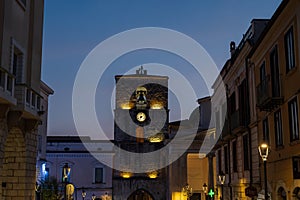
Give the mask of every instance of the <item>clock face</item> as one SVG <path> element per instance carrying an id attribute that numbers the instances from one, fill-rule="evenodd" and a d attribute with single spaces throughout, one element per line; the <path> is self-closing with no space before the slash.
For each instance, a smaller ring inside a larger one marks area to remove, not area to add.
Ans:
<path id="1" fill-rule="evenodd" d="M 139 122 L 144 122 L 146 119 L 146 114 L 144 112 L 141 112 L 137 113 L 136 117 Z"/>

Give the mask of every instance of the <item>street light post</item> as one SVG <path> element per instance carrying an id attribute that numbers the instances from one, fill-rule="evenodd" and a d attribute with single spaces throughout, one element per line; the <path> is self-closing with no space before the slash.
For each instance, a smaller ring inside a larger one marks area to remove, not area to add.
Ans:
<path id="1" fill-rule="evenodd" d="M 219 179 L 220 184 L 221 182 L 221 198 L 219 199 L 223 200 L 224 195 L 223 190 L 224 192 L 224 187 L 223 189 L 224 185 L 226 176 L 225 175 L 223 172 L 224 171 L 221 171 L 218 177 Z"/>
<path id="2" fill-rule="evenodd" d="M 206 195 L 207 191 L 207 187 L 208 187 L 206 183 L 203 184 L 203 189 L 205 196 L 205 200 L 207 199 Z"/>
<path id="3" fill-rule="evenodd" d="M 83 187 L 82 192 L 82 200 L 84 200 L 86 196 L 86 192 Z"/>
<path id="4" fill-rule="evenodd" d="M 68 163 L 64 163 L 66 164 L 63 166 L 63 174 L 64 190 L 64 199 L 67 200 L 68 200 L 67 191 L 68 176 L 69 176 L 71 169 L 68 165 Z"/>
<path id="5" fill-rule="evenodd" d="M 265 200 L 268 200 L 268 196 L 267 181 L 267 173 L 266 164 L 269 151 L 269 147 L 267 143 L 263 143 L 258 147 L 259 151 L 259 152 L 264 164 L 264 174 L 265 190 Z"/>

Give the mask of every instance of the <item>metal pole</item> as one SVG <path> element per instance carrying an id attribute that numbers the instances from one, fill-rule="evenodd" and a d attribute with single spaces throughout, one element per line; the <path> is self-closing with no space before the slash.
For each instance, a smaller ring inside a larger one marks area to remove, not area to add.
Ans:
<path id="1" fill-rule="evenodd" d="M 223 195 L 224 197 L 223 193 L 224 189 L 223 191 L 224 187 L 223 189 L 224 184 L 221 184 L 221 191 L 222 189 L 221 194 L 222 192 L 221 200 L 223 200 Z"/>
<path id="2" fill-rule="evenodd" d="M 64 186 L 65 186 L 64 189 L 65 189 L 64 196 L 64 200 L 67 200 L 67 185 L 66 180 Z"/>
<path id="3" fill-rule="evenodd" d="M 265 188 L 265 200 L 268 200 L 268 196 L 267 183 L 267 172 L 266 165 L 266 161 L 262 161 L 264 162 L 264 174 Z"/>

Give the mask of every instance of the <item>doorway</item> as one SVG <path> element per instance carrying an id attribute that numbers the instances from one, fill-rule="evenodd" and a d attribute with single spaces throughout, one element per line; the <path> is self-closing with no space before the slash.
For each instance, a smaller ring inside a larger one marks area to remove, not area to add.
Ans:
<path id="1" fill-rule="evenodd" d="M 130 195 L 127 200 L 154 200 L 152 196 L 151 197 L 150 193 L 142 189 L 138 189 L 140 190 L 137 190 Z"/>

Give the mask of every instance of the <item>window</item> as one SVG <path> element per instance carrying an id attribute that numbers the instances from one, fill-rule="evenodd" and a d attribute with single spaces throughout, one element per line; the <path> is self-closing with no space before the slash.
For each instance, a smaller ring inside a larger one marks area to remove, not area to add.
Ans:
<path id="1" fill-rule="evenodd" d="M 248 124 L 249 120 L 249 116 L 248 108 L 249 110 L 248 102 L 248 98 L 247 91 L 246 80 L 244 79 L 241 84 L 240 84 L 238 88 L 239 94 L 239 121 L 240 125 L 244 125 Z"/>
<path id="2" fill-rule="evenodd" d="M 250 162 L 249 158 L 250 160 L 249 149 L 249 139 L 248 134 L 247 134 L 243 136 L 243 154 L 244 160 L 243 158 L 244 164 L 244 170 L 249 170 L 250 166 Z"/>
<path id="3" fill-rule="evenodd" d="M 293 157 L 293 173 L 294 179 L 300 179 L 300 157 Z"/>
<path id="4" fill-rule="evenodd" d="M 282 130 L 282 126 L 281 111 L 279 110 L 274 113 L 274 118 L 275 134 L 275 141 L 276 147 L 284 146 L 283 145 L 283 139 Z"/>
<path id="5" fill-rule="evenodd" d="M 236 110 L 236 102 L 235 93 L 231 93 L 233 94 L 230 96 L 230 113 L 233 114 Z"/>
<path id="6" fill-rule="evenodd" d="M 41 97 L 39 96 L 37 96 L 37 109 L 40 110 L 41 110 Z"/>
<path id="7" fill-rule="evenodd" d="M 61 178 L 62 182 L 71 182 L 71 178 L 70 180 L 71 176 L 70 178 L 71 172 L 70 174 L 71 171 L 68 172 L 70 173 L 66 172 L 67 173 L 67 177 L 64 177 L 64 164 L 61 168 L 62 180 Z M 71 170 L 71 166 L 69 164 L 69 166 Z"/>
<path id="8" fill-rule="evenodd" d="M 215 116 L 216 130 L 217 134 L 221 134 L 220 123 L 220 114 L 219 109 L 216 113 L 215 111 Z"/>
<path id="9" fill-rule="evenodd" d="M 228 174 L 229 170 L 228 169 L 228 146 L 224 146 L 224 158 L 225 170 L 225 174 Z"/>
<path id="10" fill-rule="evenodd" d="M 261 83 L 265 81 L 266 81 L 266 77 L 267 77 L 266 73 L 266 69 L 265 62 L 263 62 L 260 68 L 260 81 Z"/>
<path id="11" fill-rule="evenodd" d="M 27 87 L 26 90 L 26 102 L 29 106 L 31 97 L 31 92 Z"/>
<path id="12" fill-rule="evenodd" d="M 95 168 L 95 169 L 94 173 L 95 172 L 94 176 L 95 180 L 94 178 L 94 183 L 104 183 L 104 169 L 101 167 L 97 168 Z"/>
<path id="13" fill-rule="evenodd" d="M 295 67 L 295 61 L 294 46 L 293 29 L 293 27 L 291 27 L 287 32 L 284 37 L 285 50 L 286 64 L 286 72 L 288 72 Z"/>
<path id="14" fill-rule="evenodd" d="M 265 118 L 263 121 L 263 140 L 267 142 L 269 141 L 269 129 L 268 118 Z"/>
<path id="15" fill-rule="evenodd" d="M 23 81 L 24 75 L 23 71 L 24 65 L 24 55 L 22 51 L 14 44 L 13 45 L 12 63 L 12 73 L 15 77 L 15 83 L 22 83 Z"/>
<path id="16" fill-rule="evenodd" d="M 289 101 L 288 105 L 289 111 L 289 118 L 290 136 L 290 140 L 291 142 L 297 140 L 299 140 L 299 133 L 298 116 L 298 110 L 297 101 L 297 97 L 296 97 Z"/>
<path id="17" fill-rule="evenodd" d="M 232 142 L 232 156 L 233 168 L 233 172 L 237 172 L 237 161 L 238 163 L 237 158 L 237 144 L 236 140 Z"/>
<path id="18" fill-rule="evenodd" d="M 32 107 L 35 107 L 36 103 L 36 94 L 32 92 L 31 95 L 31 103 Z"/>
<path id="19" fill-rule="evenodd" d="M 49 181 L 49 168 L 45 168 L 44 179 L 45 181 Z"/>
<path id="20" fill-rule="evenodd" d="M 222 155 L 221 157 L 222 153 L 221 155 L 221 148 L 218 152 L 218 171 L 221 172 L 222 170 Z"/>
<path id="21" fill-rule="evenodd" d="M 272 90 L 272 96 L 275 97 L 280 97 L 280 75 L 279 68 L 278 55 L 277 44 L 273 49 L 271 53 L 270 54 L 270 64 L 271 72 Z"/>

